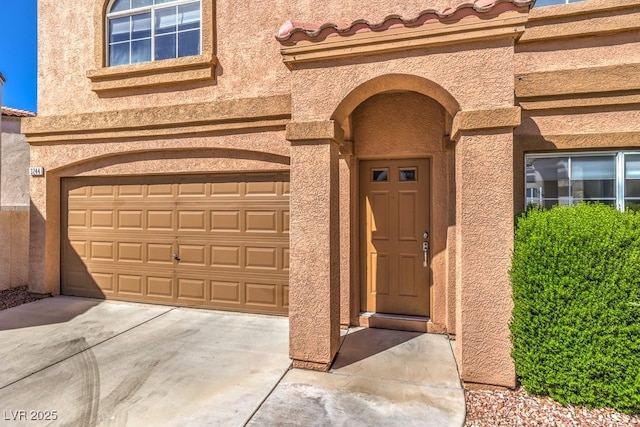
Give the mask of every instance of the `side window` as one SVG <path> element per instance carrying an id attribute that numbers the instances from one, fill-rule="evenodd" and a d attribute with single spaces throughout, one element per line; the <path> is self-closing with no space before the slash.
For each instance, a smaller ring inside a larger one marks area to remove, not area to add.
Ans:
<path id="1" fill-rule="evenodd" d="M 202 17 L 201 1 L 167 0 L 115 0 L 111 5 L 107 15 L 107 66 L 114 66 L 200 55 L 202 34 L 201 15 Z"/>
<path id="2" fill-rule="evenodd" d="M 640 154 L 627 154 L 624 159 L 624 204 L 626 208 L 631 210 L 640 211 Z"/>
<path id="3" fill-rule="evenodd" d="M 640 152 L 617 152 L 613 153 L 583 152 L 585 153 L 529 154 L 525 155 L 525 204 L 548 208 L 556 204 L 569 205 L 583 202 L 598 202 L 616 206 L 620 210 L 629 209 L 640 210 Z"/>

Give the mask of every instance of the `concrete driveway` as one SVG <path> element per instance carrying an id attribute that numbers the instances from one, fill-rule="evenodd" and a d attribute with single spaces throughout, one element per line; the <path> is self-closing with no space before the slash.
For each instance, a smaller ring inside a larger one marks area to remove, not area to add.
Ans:
<path id="1" fill-rule="evenodd" d="M 223 313 L 211 311 L 62 297 L 43 300 L 0 312 L 0 424 L 33 426 L 52 425 L 88 426 L 99 425 L 128 426 L 244 425 L 290 367 L 288 355 L 288 322 L 287 318 Z M 50 420 L 33 421 L 33 417 Z"/>
<path id="2" fill-rule="evenodd" d="M 445 336 L 386 330 L 353 328 L 344 333 L 342 346 L 329 373 L 291 369 L 288 354 L 288 322 L 286 318 L 66 297 L 54 297 L 0 312 L 0 425 L 55 426 L 302 426 L 462 426 L 465 416 L 464 397 L 449 340 Z"/>

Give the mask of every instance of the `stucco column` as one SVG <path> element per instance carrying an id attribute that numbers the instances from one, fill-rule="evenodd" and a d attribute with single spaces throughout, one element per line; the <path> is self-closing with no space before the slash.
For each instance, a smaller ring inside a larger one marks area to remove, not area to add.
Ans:
<path id="1" fill-rule="evenodd" d="M 352 287 L 352 266 L 357 264 L 352 260 L 355 234 L 352 229 L 354 206 L 358 199 L 353 197 L 355 193 L 354 185 L 356 181 L 353 177 L 356 162 L 353 151 L 353 141 L 346 141 L 340 148 L 339 172 L 340 188 L 340 199 L 339 203 L 340 209 L 340 299 L 340 322 L 344 327 L 357 322 L 358 307 L 354 309 L 353 304 L 359 298 L 353 294 L 357 286 Z"/>
<path id="2" fill-rule="evenodd" d="M 60 196 L 59 189 L 61 180 L 57 176 L 47 173 L 45 177 L 30 177 L 30 184 L 31 204 L 30 211 L 29 271 L 29 291 L 36 293 L 60 294 L 59 266 L 60 262 L 59 214 Z"/>
<path id="3" fill-rule="evenodd" d="M 511 345 L 508 325 L 512 310 L 511 287 L 508 272 L 510 267 L 513 244 L 514 223 L 513 196 L 513 125 L 519 122 L 520 109 L 504 109 L 487 112 L 477 112 L 461 114 L 454 126 L 456 165 L 456 318 L 456 351 L 462 380 L 468 383 L 492 384 L 509 387 L 515 386 L 515 369 L 510 355 Z M 496 125 L 509 126 L 496 129 Z"/>
<path id="4" fill-rule="evenodd" d="M 295 367 L 319 370 L 328 370 L 339 347 L 340 301 L 340 265 L 339 212 L 339 143 L 342 139 L 341 130 L 333 121 L 320 122 L 292 122 L 287 127 L 287 138 L 291 143 L 290 250 L 289 296 L 290 356 Z"/>

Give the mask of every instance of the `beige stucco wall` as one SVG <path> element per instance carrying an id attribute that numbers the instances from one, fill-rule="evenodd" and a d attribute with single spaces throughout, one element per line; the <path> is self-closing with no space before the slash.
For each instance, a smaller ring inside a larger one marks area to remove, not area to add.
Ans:
<path id="1" fill-rule="evenodd" d="M 0 290 L 28 284 L 29 254 L 29 179 L 27 172 L 29 163 L 29 147 L 20 131 L 20 119 L 15 117 L 3 116 L 0 123 L 0 241 L 4 242 L 0 246 Z"/>
<path id="2" fill-rule="evenodd" d="M 593 107 L 551 112 L 545 114 L 525 112 L 522 124 L 516 131 L 516 135 L 559 135 L 577 132 L 583 134 L 590 134 L 623 132 L 635 130 L 640 119 L 640 111 L 634 108 L 622 107 L 612 107 Z M 615 145 L 614 140 L 611 145 Z"/>
<path id="3" fill-rule="evenodd" d="M 1 125 L 2 129 L 0 153 L 0 206 L 7 207 L 29 207 L 29 181 L 28 177 L 29 155 L 29 145 L 25 142 L 25 138 L 20 129 L 20 118 L 10 117 L 4 117 Z"/>
<path id="4" fill-rule="evenodd" d="M 140 90 L 101 97 L 91 91 L 87 71 L 95 68 L 94 28 L 96 4 L 105 4 L 106 0 L 88 0 L 74 3 L 72 8 L 66 3 L 54 0 L 43 0 L 38 2 L 38 43 L 39 79 L 38 115 L 44 116 L 115 110 L 139 107 L 185 104 L 219 99 L 242 98 L 288 93 L 289 83 L 289 71 L 282 65 L 277 42 L 274 37 L 283 20 L 291 15 L 291 5 L 287 2 L 277 2 L 262 0 L 247 2 L 218 2 L 215 6 L 215 31 L 218 35 L 215 50 L 219 63 L 216 69 L 216 79 L 203 84 L 182 86 L 179 90 Z M 60 102 L 68 99 L 72 92 L 73 102 Z"/>
<path id="5" fill-rule="evenodd" d="M 511 344 L 507 327 L 512 307 L 510 281 L 507 272 L 511 263 L 511 249 L 513 245 L 513 184 L 512 175 L 513 135 L 510 131 L 487 131 L 461 137 L 456 146 L 456 188 L 458 196 L 456 210 L 456 244 L 458 253 L 456 313 L 457 317 L 456 353 L 462 379 L 469 382 L 502 385 L 514 385 L 515 373 L 510 356 Z"/>
<path id="6" fill-rule="evenodd" d="M 219 64 L 216 68 L 216 79 L 208 83 L 183 87 L 180 91 L 164 90 L 140 90 L 100 96 L 91 91 L 87 71 L 95 68 L 95 6 L 104 4 L 106 0 L 93 0 L 77 3 L 72 7 L 55 0 L 38 1 L 39 21 L 38 25 L 39 43 L 38 58 L 40 70 L 38 84 L 40 92 L 38 110 L 39 116 L 60 115 L 141 107 L 152 105 L 172 105 L 232 98 L 246 98 L 288 93 L 292 84 L 304 84 L 306 76 L 302 73 L 292 82 L 290 71 L 282 65 L 279 43 L 274 39 L 278 29 L 286 20 L 332 22 L 350 22 L 362 18 L 376 23 L 395 13 L 412 19 L 425 9 L 444 10 L 448 5 L 460 3 L 450 0 L 431 1 L 427 6 L 422 0 L 413 0 L 401 3 L 387 0 L 364 4 L 358 1 L 345 2 L 334 0 L 319 4 L 312 2 L 277 2 L 262 0 L 246 3 L 217 2 L 215 6 L 215 24 L 216 32 L 215 51 Z M 496 65 L 505 59 L 501 54 L 483 46 L 469 46 L 466 52 L 457 52 L 449 48 L 430 50 L 426 60 L 440 63 L 440 76 L 432 76 L 434 81 L 448 81 L 451 76 L 456 77 L 453 87 L 445 86 L 455 97 L 462 96 L 461 103 L 475 109 L 479 104 L 493 105 L 493 101 L 483 101 L 484 97 L 475 97 L 463 90 L 455 90 L 456 82 L 483 83 L 477 67 L 491 71 L 497 70 Z M 417 63 L 393 61 L 386 70 L 384 63 L 361 64 L 360 83 L 368 80 L 366 68 L 377 69 L 382 72 L 405 72 L 410 75 L 421 66 Z M 323 101 L 334 108 L 343 97 L 331 97 Z M 503 96 L 507 105 L 509 97 L 508 88 L 503 88 L 498 96 Z M 339 73 L 333 83 L 350 85 Z M 74 102 L 61 102 L 70 93 L 74 93 Z M 396 59 L 406 56 L 398 53 Z"/>
<path id="7" fill-rule="evenodd" d="M 0 210 L 0 240 L 3 242 L 0 246 L 0 290 L 28 284 L 29 260 L 29 210 Z"/>
<path id="8" fill-rule="evenodd" d="M 358 323 L 357 317 L 359 313 L 360 303 L 359 287 L 355 284 L 359 283 L 358 272 L 358 259 L 357 244 L 358 240 L 357 227 L 357 216 L 356 203 L 352 196 L 358 190 L 357 173 L 357 161 L 350 152 L 339 159 L 339 200 L 340 228 L 339 232 L 340 244 L 340 323 L 342 327 L 347 327 Z"/>
<path id="9" fill-rule="evenodd" d="M 340 250 L 339 173 L 338 143 L 330 138 L 306 137 L 315 130 L 313 126 L 301 126 L 299 135 L 293 127 L 287 128 L 287 138 L 292 142 L 291 153 L 291 195 L 290 256 L 289 297 L 290 305 L 289 352 L 294 367 L 321 370 L 329 370 L 340 344 L 340 273 L 341 255 Z"/>
<path id="10" fill-rule="evenodd" d="M 625 32 L 611 34 L 555 40 L 547 40 L 543 42 L 520 44 L 516 46 L 515 69 L 516 74 L 531 72 L 569 69 L 610 65 L 625 63 L 635 63 L 640 62 L 640 35 L 636 32 Z"/>
<path id="11" fill-rule="evenodd" d="M 532 152 L 636 149 L 640 146 L 640 81 L 637 77 L 640 66 L 640 0 L 590 0 L 559 7 L 534 9 L 531 13 L 527 29 L 516 49 L 514 66 L 516 75 L 516 93 L 523 108 L 521 125 L 515 129 L 514 164 L 514 204 L 516 212 L 524 209 L 524 155 Z"/>
<path id="12" fill-rule="evenodd" d="M 473 43 L 456 46 L 437 47 L 414 52 L 409 56 L 404 53 L 397 53 L 380 55 L 373 61 L 334 60 L 330 69 L 303 68 L 294 72 L 292 76 L 292 105 L 293 119 L 301 121 L 326 119 L 331 117 L 339 106 L 355 89 L 380 76 L 395 75 L 418 76 L 438 85 L 456 101 L 462 110 L 474 110 L 513 105 L 513 69 L 504 65 L 512 63 L 513 40 L 501 40 Z M 371 90 L 371 95 L 390 90 L 402 90 L 402 88 L 385 87 L 384 81 Z M 316 102 L 307 102 L 310 97 Z"/>
<path id="13" fill-rule="evenodd" d="M 462 3 L 456 0 L 431 0 L 427 2 L 423 0 L 405 0 L 401 2 L 389 0 L 383 0 L 372 2 L 364 2 L 357 0 L 331 0 L 319 3 L 312 0 L 296 0 L 293 5 L 291 18 L 303 22 L 332 22 L 339 23 L 346 22 L 350 23 L 358 19 L 366 19 L 373 23 L 378 23 L 388 16 L 393 15 L 398 15 L 408 18 L 416 17 L 420 12 L 430 9 L 440 11 L 450 6 Z"/>

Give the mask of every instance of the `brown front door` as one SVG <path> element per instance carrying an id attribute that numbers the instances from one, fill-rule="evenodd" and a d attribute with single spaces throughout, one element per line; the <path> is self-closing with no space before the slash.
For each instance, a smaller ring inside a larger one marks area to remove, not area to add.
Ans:
<path id="1" fill-rule="evenodd" d="M 423 235 L 429 232 L 430 216 L 429 187 L 430 167 L 428 158 L 408 160 L 386 160 L 364 161 L 360 162 L 360 223 L 361 307 L 362 311 L 422 316 L 429 316 L 429 264 L 425 264 L 423 242 L 430 240 Z"/>

